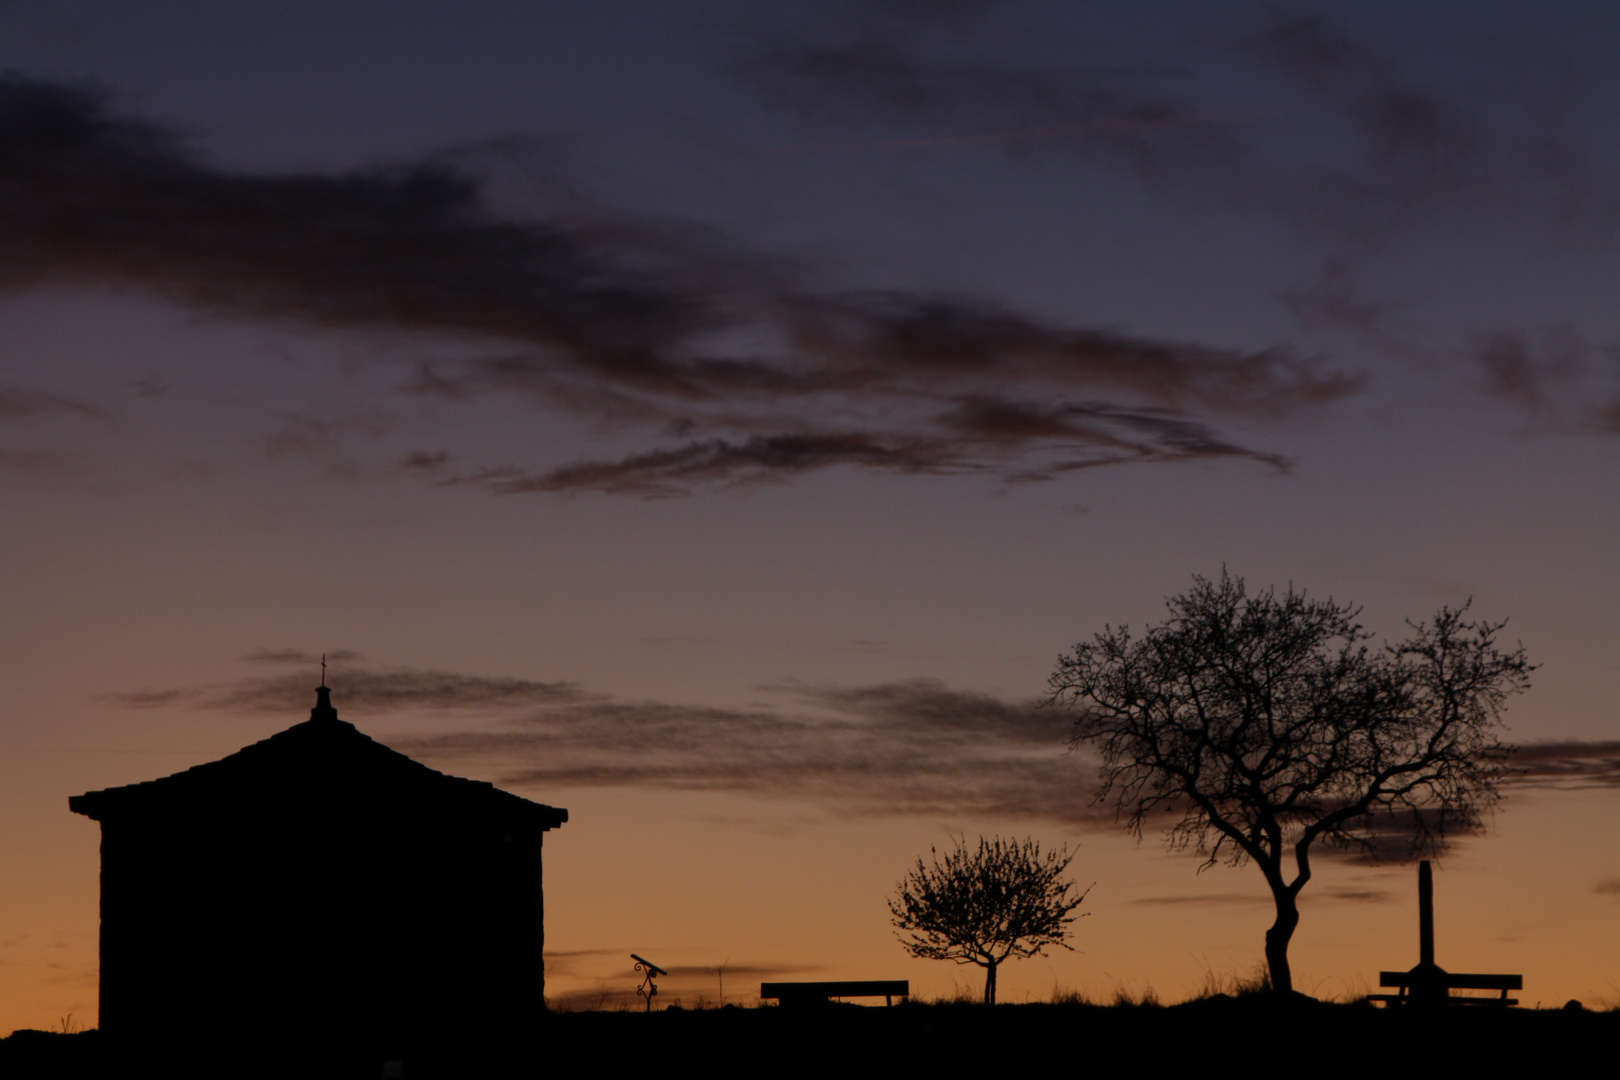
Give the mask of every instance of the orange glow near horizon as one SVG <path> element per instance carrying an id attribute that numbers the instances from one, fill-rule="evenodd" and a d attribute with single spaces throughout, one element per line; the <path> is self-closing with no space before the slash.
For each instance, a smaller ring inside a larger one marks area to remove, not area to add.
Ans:
<path id="1" fill-rule="evenodd" d="M 929 846 L 995 833 L 1079 846 L 1072 873 L 1094 887 L 1068 950 L 1004 967 L 1000 999 L 1187 997 L 1252 977 L 1272 915 L 1261 875 L 1131 840 L 1097 807 L 1070 717 L 1041 703 L 1058 657 L 1106 628 L 1154 626 L 1198 575 L 1351 604 L 1378 649 L 1446 606 L 1494 623 L 1539 666 L 1507 708 L 1505 740 L 1532 747 L 1488 830 L 1459 840 L 1436 869 L 1438 963 L 1454 971 L 1523 973 L 1525 1005 L 1620 1007 L 1620 304 L 1620 114 L 1610 87 L 1620 4 L 1178 4 L 1174 19 L 1143 3 L 795 3 L 411 4 L 188 5 L 0 3 L 0 984 L 0 1031 L 97 1024 L 99 839 L 67 798 L 211 762 L 303 720 L 325 655 L 340 717 L 426 765 L 571 811 L 545 842 L 547 993 L 559 1008 L 633 1002 L 632 952 L 669 968 L 659 1002 L 752 1004 L 762 980 L 908 979 L 923 998 L 978 994 L 980 970 L 908 958 L 895 939 L 884 899 Z M 1299 990 L 1350 999 L 1417 958 L 1415 871 L 1318 856 L 1291 951 Z"/>
<path id="2" fill-rule="evenodd" d="M 774 979 L 907 978 L 919 997 L 977 996 L 983 984 L 980 969 L 909 959 L 894 941 L 883 901 L 911 857 L 962 829 L 962 823 L 830 817 L 816 807 L 720 796 L 649 795 L 602 788 L 547 793 L 546 801 L 569 807 L 572 820 L 546 838 L 548 998 L 557 1009 L 634 1006 L 631 951 L 650 956 L 672 972 L 662 983 L 657 1006 L 757 1005 L 758 983 Z M 1580 850 L 1620 825 L 1620 810 L 1601 792 L 1537 792 L 1512 799 L 1490 835 L 1466 841 L 1441 863 L 1437 876 L 1438 960 L 1449 969 L 1522 972 L 1526 1006 L 1554 1007 L 1573 997 L 1595 1008 L 1614 1007 L 1620 947 L 1606 930 L 1616 902 L 1580 859 Z M 1001 978 L 1003 1002 L 1039 1001 L 1076 991 L 1097 1002 L 1151 994 L 1168 1003 L 1231 985 L 1256 973 L 1270 903 L 1253 867 L 1196 871 L 1197 860 L 1109 832 L 1079 835 L 1002 821 L 983 831 L 1081 843 L 1074 876 L 1097 883 L 1071 938 L 1075 950 L 1006 965 Z M 5 853 L 13 865 L 31 865 L 30 881 L 54 883 L 6 913 L 8 923 L 41 928 L 5 942 L 6 962 L 0 969 L 0 1030 L 96 1024 L 95 824 L 66 814 L 65 800 L 37 846 Z M 1298 986 L 1317 996 L 1343 1000 L 1376 990 L 1377 971 L 1416 963 L 1415 874 L 1410 866 L 1371 867 L 1324 859 L 1303 898 L 1303 919 L 1292 952 Z M 119 772 L 150 772 L 157 755 L 124 755 L 140 762 Z M 54 782 L 76 769 L 55 764 L 37 771 Z M 83 762 L 81 755 L 56 755 L 54 762 Z"/>

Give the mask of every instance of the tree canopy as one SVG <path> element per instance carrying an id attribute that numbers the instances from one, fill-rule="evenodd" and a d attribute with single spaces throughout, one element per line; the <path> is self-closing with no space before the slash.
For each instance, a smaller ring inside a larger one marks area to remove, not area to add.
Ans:
<path id="1" fill-rule="evenodd" d="M 1298 920 L 1298 895 L 1312 876 L 1311 849 L 1318 842 L 1377 857 L 1392 838 L 1407 856 L 1438 851 L 1456 830 L 1474 828 L 1495 805 L 1508 747 L 1497 736 L 1506 699 L 1528 687 L 1530 666 L 1521 646 L 1506 652 L 1495 645 L 1503 624 L 1466 620 L 1467 607 L 1442 610 L 1400 642 L 1372 649 L 1356 608 L 1293 591 L 1247 594 L 1243 581 L 1223 573 L 1218 583 L 1197 577 L 1191 591 L 1168 599 L 1169 618 L 1140 635 L 1109 627 L 1061 658 L 1049 683 L 1050 701 L 1076 710 L 1073 745 L 1093 747 L 1101 756 L 1099 800 L 1112 804 L 1123 823 L 1140 837 L 1147 823 L 1164 820 L 1168 844 L 1205 855 L 1205 864 L 1255 862 L 1263 873 L 1276 903 L 1277 919 L 1266 935 L 1266 959 L 1274 990 L 1292 991 L 1287 949 Z"/>
<path id="2" fill-rule="evenodd" d="M 932 864 L 920 860 L 901 881 L 888 904 L 902 944 L 912 956 L 982 966 L 986 971 L 984 1002 L 995 1003 L 998 966 L 1008 958 L 1041 955 L 1050 945 L 1070 949 L 1065 940 L 1075 917 L 1071 913 L 1082 904 L 1090 888 L 1080 891 L 1064 876 L 1074 856 L 1065 844 L 1059 851 L 1042 853 L 1037 840 L 980 839 L 977 848 L 968 848 L 963 837 L 943 856 L 931 848 Z"/>

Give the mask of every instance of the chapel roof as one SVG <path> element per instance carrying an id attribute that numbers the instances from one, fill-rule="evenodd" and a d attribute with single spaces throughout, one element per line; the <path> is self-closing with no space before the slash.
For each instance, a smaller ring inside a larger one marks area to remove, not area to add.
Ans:
<path id="1" fill-rule="evenodd" d="M 153 780 L 83 793 L 69 799 L 70 810 L 100 821 L 129 814 L 202 812 L 219 805 L 295 799 L 322 793 L 410 800 L 436 807 L 450 806 L 499 819 L 515 818 L 547 831 L 568 821 L 568 810 L 536 803 L 486 783 L 439 772 L 377 742 L 339 718 L 330 701 L 330 689 L 322 685 L 310 719 L 219 759 Z"/>

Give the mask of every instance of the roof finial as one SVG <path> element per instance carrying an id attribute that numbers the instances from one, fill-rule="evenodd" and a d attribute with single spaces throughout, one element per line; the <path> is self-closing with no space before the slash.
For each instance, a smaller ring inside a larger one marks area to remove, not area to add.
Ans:
<path id="1" fill-rule="evenodd" d="M 317 702 L 311 713 L 310 720 L 338 719 L 336 711 L 330 701 L 330 688 L 326 686 L 326 656 L 323 652 L 321 664 L 322 668 L 322 674 L 321 685 L 317 687 Z"/>

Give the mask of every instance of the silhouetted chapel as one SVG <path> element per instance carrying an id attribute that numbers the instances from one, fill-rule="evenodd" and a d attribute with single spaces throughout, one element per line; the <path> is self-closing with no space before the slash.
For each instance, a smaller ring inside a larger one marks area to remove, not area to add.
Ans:
<path id="1" fill-rule="evenodd" d="M 337 1029 L 368 1038 L 392 1039 L 415 1032 L 524 1030 L 544 1008 L 541 838 L 568 820 L 567 811 L 532 802 L 485 783 L 441 774 L 374 741 L 339 719 L 324 685 L 309 720 L 223 758 L 167 777 L 72 797 L 69 809 L 101 822 L 100 1022 L 104 1032 L 139 1036 L 205 1032 L 290 1038 Z"/>

